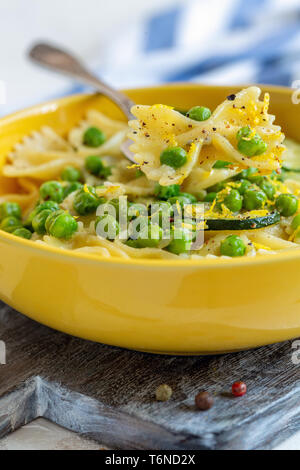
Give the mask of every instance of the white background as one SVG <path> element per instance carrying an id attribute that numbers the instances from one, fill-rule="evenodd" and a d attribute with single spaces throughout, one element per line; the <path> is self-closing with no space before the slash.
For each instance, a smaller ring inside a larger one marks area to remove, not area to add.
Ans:
<path id="1" fill-rule="evenodd" d="M 107 43 L 132 22 L 138 21 L 151 12 L 160 10 L 171 4 L 176 4 L 185 0 L 0 0 L 0 79 L 6 83 L 8 109 L 17 109 L 27 105 L 31 102 L 37 102 L 52 96 L 67 83 L 65 79 L 40 69 L 29 62 L 26 56 L 29 46 L 39 40 L 49 40 L 65 46 L 75 52 L 91 65 L 97 60 L 97 64 L 101 63 L 101 55 Z"/>

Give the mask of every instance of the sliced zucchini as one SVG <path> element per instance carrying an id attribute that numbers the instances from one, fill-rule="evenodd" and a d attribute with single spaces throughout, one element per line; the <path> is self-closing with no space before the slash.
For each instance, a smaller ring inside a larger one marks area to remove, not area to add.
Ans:
<path id="1" fill-rule="evenodd" d="M 268 213 L 267 215 L 254 217 L 246 213 L 239 215 L 234 218 L 225 218 L 207 219 L 206 224 L 207 228 L 205 230 L 217 231 L 220 230 L 226 231 L 237 230 L 248 230 L 257 229 L 269 226 L 278 223 L 280 220 L 280 215 L 278 211 L 274 210 L 274 211 Z"/>

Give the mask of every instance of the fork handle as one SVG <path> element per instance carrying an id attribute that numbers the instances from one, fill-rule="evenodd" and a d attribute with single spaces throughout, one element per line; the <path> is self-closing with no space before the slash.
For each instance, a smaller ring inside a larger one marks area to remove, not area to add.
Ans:
<path id="1" fill-rule="evenodd" d="M 129 120 L 134 118 L 130 111 L 134 103 L 127 96 L 111 87 L 99 79 L 86 69 L 82 63 L 69 53 L 61 49 L 46 43 L 37 43 L 29 52 L 29 57 L 35 62 L 54 71 L 68 75 L 80 82 L 86 84 L 93 86 L 97 91 L 111 99 L 124 113 Z"/>

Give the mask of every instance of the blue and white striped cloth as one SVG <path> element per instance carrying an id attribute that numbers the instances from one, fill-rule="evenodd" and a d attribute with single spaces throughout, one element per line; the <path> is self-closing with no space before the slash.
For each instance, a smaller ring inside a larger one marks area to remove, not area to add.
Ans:
<path id="1" fill-rule="evenodd" d="M 96 44 L 97 38 L 90 37 L 91 48 L 96 53 L 88 55 L 92 60 L 94 72 L 109 83 L 118 88 L 142 87 L 166 82 L 187 81 L 228 85 L 254 83 L 264 83 L 291 86 L 297 80 L 295 87 L 299 87 L 300 75 L 300 0 L 173 0 L 169 7 L 162 11 L 144 17 L 137 22 L 127 23 L 120 32 L 113 24 L 106 43 Z M 87 90 L 74 82 L 52 87 L 52 78 L 49 73 L 47 96 L 26 84 L 26 93 L 15 96 L 9 95 L 6 103 L 1 104 L 1 80 L 0 84 L 0 116 L 16 110 L 36 103 Z M 102 14 L 100 6 L 96 14 Z M 21 78 L 26 82 L 26 76 Z"/>
<path id="2" fill-rule="evenodd" d="M 128 25 L 111 44 L 107 44 L 98 70 L 100 76 L 119 88 L 149 85 L 165 82 L 182 81 L 191 81 L 220 84 L 263 83 L 291 86 L 293 81 L 300 78 L 300 0 L 186 0 L 175 2 L 173 6 L 138 23 Z"/>

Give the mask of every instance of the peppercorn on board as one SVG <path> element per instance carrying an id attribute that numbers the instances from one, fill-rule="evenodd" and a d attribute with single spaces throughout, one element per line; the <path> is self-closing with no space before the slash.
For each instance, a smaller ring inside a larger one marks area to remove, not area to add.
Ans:
<path id="1" fill-rule="evenodd" d="M 269 254 L 298 247 L 300 242 L 300 207 L 298 201 L 300 190 L 299 173 L 300 145 L 290 140 L 285 141 L 280 127 L 274 124 L 275 116 L 268 114 L 269 100 L 268 92 L 260 101 L 260 88 L 252 86 L 229 96 L 213 112 L 208 108 L 197 105 L 186 111 L 160 104 L 134 106 L 132 112 L 137 118 L 127 123 L 109 118 L 97 110 L 89 109 L 85 120 L 69 131 L 68 136 L 59 136 L 50 126 L 38 129 L 18 143 L 8 156 L 2 170 L 2 178 L 15 181 L 18 191 L 0 196 L 0 229 L 26 239 L 30 239 L 38 243 L 106 258 L 200 259 L 206 257 L 233 257 Z M 131 166 L 119 148 L 127 135 L 133 142 L 131 147 L 137 163 Z M 121 212 L 126 215 L 126 230 L 119 220 Z M 141 207 L 145 209 L 143 223 L 136 231 L 141 215 Z M 198 232 L 204 232 L 201 242 L 195 243 Z M 120 198 L 126 198 L 126 205 L 121 205 Z"/>
<path id="2" fill-rule="evenodd" d="M 6 365 L 0 365 L 0 437 L 5 437 L 9 433 L 39 417 L 43 417 L 59 425 L 106 445 L 109 449 L 184 450 L 209 449 L 271 449 L 298 431 L 300 422 L 299 401 L 300 367 L 296 362 L 291 360 L 293 354 L 299 359 L 299 343 L 286 342 L 254 350 L 220 356 L 178 357 L 144 354 L 89 342 L 54 331 L 19 314 L 9 307 L 0 303 L 0 339 L 6 343 Z M 205 390 L 214 400 L 213 406 L 206 411 L 199 411 L 195 405 L 195 396 Z M 155 393 L 157 387 L 165 383 L 169 384 L 173 392 L 168 401 L 162 402 L 156 400 Z M 247 394 L 242 397 L 232 397 L 231 386 L 235 380 L 243 380 L 247 385 Z"/>

